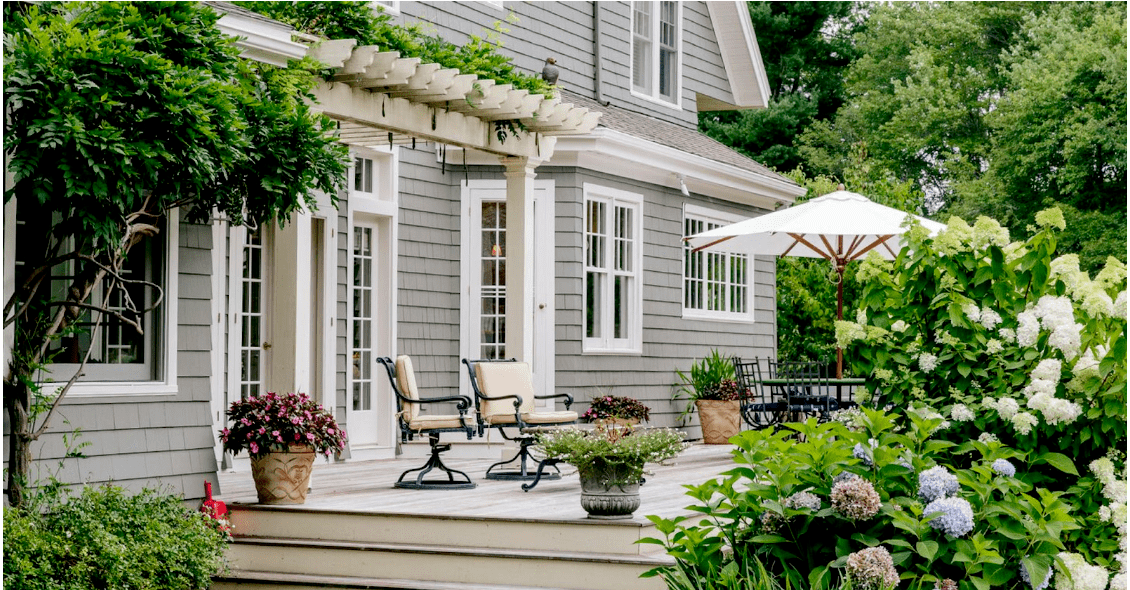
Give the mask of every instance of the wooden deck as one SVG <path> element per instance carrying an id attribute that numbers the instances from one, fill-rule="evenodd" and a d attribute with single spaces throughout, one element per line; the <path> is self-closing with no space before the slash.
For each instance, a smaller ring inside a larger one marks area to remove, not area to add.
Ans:
<path id="1" fill-rule="evenodd" d="M 484 480 L 482 475 L 493 461 L 474 459 L 452 459 L 446 463 L 453 468 L 466 471 L 479 486 L 473 490 L 407 490 L 394 488 L 393 484 L 402 471 L 422 465 L 424 458 L 400 459 L 331 463 L 319 459 L 313 468 L 312 489 L 303 508 L 319 510 L 338 510 L 370 512 L 526 519 L 552 521 L 588 519 L 579 502 L 580 486 L 578 477 L 571 466 L 561 464 L 563 477 L 555 481 L 541 481 L 531 492 L 522 492 L 521 482 Z M 697 484 L 713 478 L 734 466 L 731 457 L 733 446 L 695 444 L 665 465 L 648 465 L 647 483 L 641 487 L 641 506 L 635 513 L 635 521 L 646 521 L 645 515 L 659 515 L 668 518 L 689 512 L 684 508 L 695 502 L 685 494 L 684 484 Z M 250 471 L 220 473 L 220 498 L 228 503 L 257 503 Z"/>

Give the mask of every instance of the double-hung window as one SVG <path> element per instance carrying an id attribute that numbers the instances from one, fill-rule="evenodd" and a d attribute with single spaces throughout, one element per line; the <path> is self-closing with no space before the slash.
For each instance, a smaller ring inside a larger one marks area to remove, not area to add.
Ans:
<path id="1" fill-rule="evenodd" d="M 752 289 L 753 281 L 753 260 L 746 254 L 736 253 L 714 248 L 694 253 L 689 245 L 685 245 L 683 265 L 683 317 L 739 321 L 753 321 Z M 684 211 L 683 232 L 685 237 L 742 220 L 740 216 L 731 215 L 687 204 Z"/>
<path id="2" fill-rule="evenodd" d="M 585 311 L 583 341 L 583 351 L 588 352 L 621 353 L 641 353 L 642 347 L 642 195 L 586 183 L 584 187 L 584 293 Z"/>
<path id="3" fill-rule="evenodd" d="M 631 64 L 633 93 L 644 97 L 678 106 L 680 91 L 681 31 L 681 3 L 673 1 L 637 1 L 632 3 L 632 55 Z"/>

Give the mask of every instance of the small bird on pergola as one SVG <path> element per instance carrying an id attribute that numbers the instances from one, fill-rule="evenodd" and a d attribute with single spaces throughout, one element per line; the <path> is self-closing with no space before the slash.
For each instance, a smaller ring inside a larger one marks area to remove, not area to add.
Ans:
<path id="1" fill-rule="evenodd" d="M 559 76 L 559 69 L 555 66 L 556 62 L 554 58 L 550 57 L 547 58 L 541 74 L 543 80 L 551 85 L 555 85 L 557 83 Z"/>

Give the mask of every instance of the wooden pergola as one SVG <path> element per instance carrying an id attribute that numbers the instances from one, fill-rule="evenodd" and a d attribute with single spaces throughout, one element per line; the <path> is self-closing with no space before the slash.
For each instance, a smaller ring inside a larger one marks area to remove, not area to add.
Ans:
<path id="1" fill-rule="evenodd" d="M 506 343 L 508 355 L 527 361 L 532 355 L 533 314 L 531 297 L 533 272 L 532 208 L 535 168 L 552 157 L 557 136 L 590 133 L 597 125 L 602 113 L 485 79 L 414 58 L 401 57 L 396 51 L 382 51 L 378 46 L 358 46 L 355 40 L 330 40 L 310 48 L 308 55 L 334 69 L 332 80 L 321 82 L 314 90 L 318 110 L 340 122 L 340 141 L 360 147 L 386 147 L 406 144 L 418 139 L 497 155 L 506 172 L 507 235 L 521 238 L 508 240 L 506 286 L 507 292 Z M 522 128 L 500 140 L 497 133 L 499 121 L 519 121 Z"/>

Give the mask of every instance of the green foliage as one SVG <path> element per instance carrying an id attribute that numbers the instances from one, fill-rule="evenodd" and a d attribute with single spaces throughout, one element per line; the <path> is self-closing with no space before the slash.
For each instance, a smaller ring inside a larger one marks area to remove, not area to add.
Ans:
<path id="1" fill-rule="evenodd" d="M 1095 272 L 1108 255 L 1125 258 L 1126 188 L 1126 7 L 1124 3 L 1029 3 L 1017 2 L 939 3 L 909 2 L 866 5 L 866 23 L 854 38 L 859 56 L 846 71 L 847 101 L 832 121 L 817 121 L 802 132 L 800 153 L 814 173 L 840 175 L 853 149 L 863 146 L 880 171 L 912 182 L 931 196 L 932 209 L 945 205 L 952 213 L 972 219 L 979 215 L 993 216 L 1016 233 L 1031 223 L 1037 210 L 1059 203 L 1073 223 L 1060 239 L 1061 247 L 1081 254 L 1083 268 Z"/>
<path id="2" fill-rule="evenodd" d="M 576 467 L 583 477 L 601 477 L 613 484 L 638 482 L 642 476 L 644 464 L 673 458 L 686 448 L 682 433 L 669 429 L 635 430 L 629 427 L 610 426 L 587 430 L 568 428 L 538 435 L 538 447 L 547 457 L 559 459 Z"/>
<path id="3" fill-rule="evenodd" d="M 57 497 L 40 498 L 43 502 L 4 510 L 4 587 L 14 590 L 86 590 L 92 588 L 122 588 L 162 590 L 193 590 L 210 587 L 212 577 L 226 568 L 223 556 L 226 543 L 224 534 L 203 514 L 186 508 L 180 499 L 147 490 L 131 497 L 121 487 L 85 488 L 79 496 L 63 501 Z"/>
<path id="4" fill-rule="evenodd" d="M 730 357 L 725 356 L 717 349 L 712 349 L 709 355 L 693 362 L 689 372 L 685 373 L 680 370 L 675 370 L 681 384 L 674 397 L 675 400 L 687 399 L 687 405 L 682 415 L 687 417 L 693 410 L 695 400 L 730 400 L 739 399 L 739 391 L 734 381 L 735 371 Z"/>
<path id="5" fill-rule="evenodd" d="M 204 4 L 176 2 L 73 2 L 6 11 L 4 61 L 7 167 L 13 178 L 6 191 L 5 202 L 16 199 L 27 231 L 19 237 L 24 261 L 15 291 L 5 306 L 5 325 L 14 324 L 13 362 L 5 376 L 4 402 L 12 428 L 16 460 L 10 467 L 8 494 L 18 504 L 21 488 L 13 483 L 26 476 L 30 460 L 29 444 L 43 432 L 52 413 L 44 394 L 61 401 L 68 389 L 48 394 L 36 386 L 50 362 L 48 344 L 77 331 L 76 320 L 84 309 L 113 316 L 127 324 L 149 311 L 128 303 L 126 310 L 110 310 L 90 303 L 90 294 L 97 285 L 108 284 L 106 296 L 127 281 L 120 271 L 133 248 L 158 234 L 167 210 L 187 209 L 187 221 L 206 221 L 217 211 L 236 223 L 286 221 L 299 210 L 316 208 L 315 190 L 335 196 L 344 185 L 349 162 L 347 148 L 331 136 L 337 124 L 311 109 L 315 63 L 297 62 L 284 69 L 240 59 L 235 40 L 222 34 L 216 26 L 219 15 Z M 66 282 L 49 280 L 62 262 L 72 265 Z M 47 408 L 42 422 L 28 419 L 31 409 Z M 64 383 L 71 375 L 54 376 Z"/>
<path id="6" fill-rule="evenodd" d="M 845 566 L 849 555 L 862 549 L 881 546 L 890 551 L 894 565 L 913 590 L 933 588 L 940 579 L 954 579 L 962 590 L 1020 587 L 1018 568 L 1022 558 L 1038 580 L 1050 569 L 1055 555 L 1066 548 L 1064 535 L 1080 526 L 1061 494 L 1039 487 L 1026 467 L 1032 456 L 996 443 L 973 442 L 963 448 L 931 436 L 943 423 L 913 412 L 899 416 L 864 409 L 852 430 L 840 423 L 791 423 L 783 428 L 744 432 L 734 439 L 736 467 L 715 480 L 688 486 L 695 514 L 668 519 L 650 516 L 663 538 L 644 541 L 663 545 L 679 565 L 658 571 L 669 577 L 681 576 L 711 578 L 726 568 L 755 572 L 761 563 L 789 586 L 824 589 L 848 582 L 854 573 Z M 970 503 L 973 529 L 952 536 L 931 524 L 941 513 L 924 514 L 924 501 L 919 495 L 919 473 L 938 465 L 956 477 L 957 491 L 952 494 Z M 833 490 L 847 473 L 853 474 L 878 494 L 877 511 L 867 518 L 849 518 L 851 508 L 835 504 Z M 997 473 L 990 465 L 1003 458 L 1018 466 L 1015 478 Z"/>
<path id="7" fill-rule="evenodd" d="M 468 42 L 456 44 L 435 35 L 428 35 L 420 23 L 397 25 L 389 15 L 374 10 L 371 3 L 362 1 L 313 1 L 309 2 L 281 1 L 237 1 L 236 4 L 288 24 L 301 31 L 331 39 L 356 39 L 359 45 L 375 45 L 386 51 L 399 51 L 402 57 L 418 57 L 425 63 L 438 63 L 444 68 L 454 68 L 465 74 L 471 74 L 549 97 L 553 96 L 555 88 L 537 76 L 517 71 L 510 58 L 500 53 L 503 46 L 502 36 L 509 31 L 504 21 L 496 21 L 491 29 L 483 34 L 470 34 Z M 517 22 L 517 17 L 511 14 L 506 21 Z M 512 122 L 509 127 L 517 127 Z"/>
<path id="8" fill-rule="evenodd" d="M 814 121 L 830 118 L 843 102 L 844 93 L 841 70 L 849 64 L 855 53 L 850 41 L 854 23 L 851 19 L 851 2 L 748 2 L 749 9 L 770 87 L 770 104 L 764 109 L 699 113 L 699 124 L 703 132 L 766 165 L 781 170 L 791 170 L 803 164 L 795 141 L 799 134 Z"/>
<path id="9" fill-rule="evenodd" d="M 856 373 L 873 376 L 885 402 L 904 408 L 919 403 L 947 413 L 961 403 L 977 416 L 961 422 L 945 436 L 956 442 L 990 431 L 1012 446 L 1028 452 L 1052 447 L 1069 455 L 1076 464 L 1085 464 L 1126 443 L 1127 410 L 1125 265 L 1112 259 L 1094 281 L 1080 269 L 1074 254 L 1054 259 L 1057 232 L 1046 226 L 1024 242 L 1009 243 L 1007 232 L 985 217 L 971 227 L 957 217 L 932 240 L 922 232 L 909 233 L 910 244 L 892 264 L 867 260 L 861 267 L 859 279 L 866 282 L 857 306 L 871 334 L 848 345 Z M 843 339 L 861 332 L 853 323 L 845 323 L 837 332 Z M 996 407 L 1006 397 L 1004 410 Z"/>
<path id="10" fill-rule="evenodd" d="M 645 421 L 649 419 L 650 411 L 649 407 L 635 398 L 619 396 L 603 395 L 593 399 L 589 408 L 581 417 L 590 421 L 610 418 L 633 419 Z"/>

